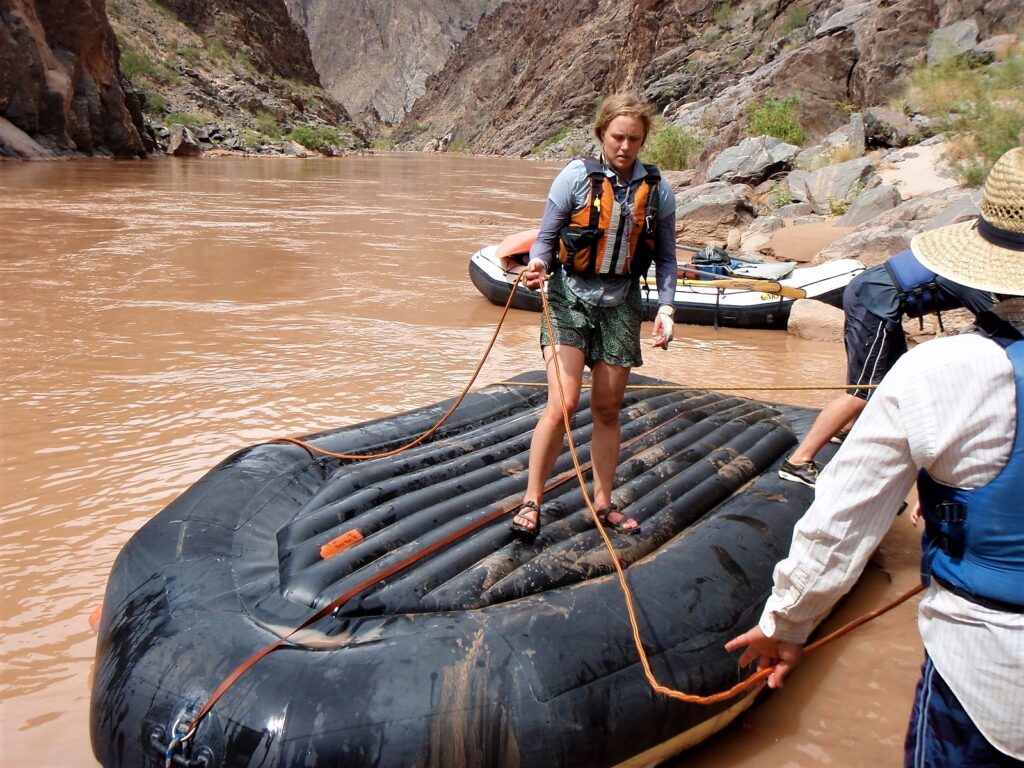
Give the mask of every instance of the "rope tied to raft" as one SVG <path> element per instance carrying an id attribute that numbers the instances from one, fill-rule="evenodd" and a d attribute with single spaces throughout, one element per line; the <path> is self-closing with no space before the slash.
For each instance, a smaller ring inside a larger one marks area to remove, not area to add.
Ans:
<path id="1" fill-rule="evenodd" d="M 643 643 L 632 594 L 619 558 L 589 495 L 571 432 L 570 417 L 563 389 L 558 354 L 551 354 L 558 389 L 569 451 L 573 461 L 583 498 L 608 551 L 622 590 L 634 641 L 645 676 L 654 691 L 670 698 L 694 704 L 709 705 L 730 699 L 747 689 L 762 682 L 775 670 L 774 666 L 762 669 L 736 684 L 728 690 L 708 695 L 690 694 L 662 685 L 655 677 Z M 858 626 L 891 610 L 923 590 L 924 586 L 918 583 L 915 587 L 885 607 L 866 614 L 804 648 L 805 654 L 847 633 Z M 542 309 L 549 336 L 553 344 L 555 337 L 547 296 L 542 292 Z"/>
<path id="2" fill-rule="evenodd" d="M 520 505 L 516 502 L 495 510 L 362 582 L 317 610 L 291 631 L 253 654 L 239 665 L 219 684 L 194 717 L 187 721 L 184 716 L 174 723 L 171 739 L 164 753 L 165 765 L 202 766 L 207 762 L 204 758 L 189 760 L 181 754 L 215 704 L 249 668 L 278 648 L 289 643 L 296 634 L 337 610 L 358 594 L 471 533 L 506 516 Z M 552 355 L 569 449 L 574 468 L 546 484 L 545 491 L 576 478 L 579 482 L 584 500 L 610 556 L 623 592 L 634 641 L 646 677 L 653 690 L 660 694 L 687 702 L 707 705 L 729 699 L 766 678 L 775 667 L 762 669 L 726 691 L 706 696 L 686 693 L 661 685 L 653 674 L 641 636 L 632 594 L 611 540 L 599 518 L 587 490 L 584 473 L 592 464 L 580 462 L 571 433 L 570 417 L 562 389 L 560 368 L 557 355 Z M 419 445 L 443 426 L 469 393 L 494 345 L 514 299 L 518 285 L 525 277 L 524 272 L 516 280 L 491 338 L 469 381 L 454 403 L 433 426 L 412 441 L 391 450 L 370 454 L 351 454 L 332 452 L 297 438 L 280 436 L 269 441 L 295 444 L 311 452 L 344 460 L 368 460 L 388 457 Z M 918 586 L 886 606 L 863 616 L 804 648 L 806 654 L 894 608 L 922 590 L 924 586 Z M 550 339 L 555 339 L 546 292 L 541 290 L 542 308 Z M 656 426 L 634 437 L 621 447 L 637 442 L 662 427 Z M 647 389 L 691 389 L 695 387 L 639 385 Z M 516 386 L 533 384 L 525 382 L 505 382 Z"/>

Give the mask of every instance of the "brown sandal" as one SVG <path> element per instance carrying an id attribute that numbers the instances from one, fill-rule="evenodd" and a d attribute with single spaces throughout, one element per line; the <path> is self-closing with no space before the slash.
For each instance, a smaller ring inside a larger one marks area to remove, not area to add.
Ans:
<path id="1" fill-rule="evenodd" d="M 538 534 L 540 527 L 540 510 L 535 502 L 526 500 L 522 502 L 516 509 L 514 518 L 510 526 L 512 532 L 521 538 L 532 540 Z M 516 522 L 516 518 L 527 521 L 527 524 Z M 529 511 L 524 512 L 524 509 Z"/>
<path id="2" fill-rule="evenodd" d="M 625 515 L 618 506 L 613 501 L 608 507 L 600 510 L 596 510 L 598 518 L 602 524 L 610 528 L 617 533 L 628 535 L 634 535 L 640 533 L 640 525 L 639 521 L 632 517 Z M 610 522 L 609 517 L 613 514 L 617 514 L 620 519 L 616 522 Z M 628 527 L 627 525 L 630 521 L 637 524 Z"/>

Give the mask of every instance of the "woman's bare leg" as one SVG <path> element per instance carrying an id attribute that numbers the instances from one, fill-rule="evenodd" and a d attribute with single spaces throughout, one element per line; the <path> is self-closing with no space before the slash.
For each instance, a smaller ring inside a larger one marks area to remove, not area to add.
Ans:
<path id="1" fill-rule="evenodd" d="M 544 488 L 562 448 L 565 433 L 562 400 L 563 396 L 570 417 L 575 413 L 580 397 L 585 360 L 583 351 L 575 347 L 556 345 L 553 350 L 550 346 L 544 348 L 548 386 L 548 399 L 531 439 L 529 458 L 527 489 L 522 500 L 533 501 L 539 508 L 542 503 Z M 529 525 L 536 521 L 536 513 L 528 510 L 514 517 L 514 522 Z M 560 396 L 553 358 L 557 352 L 562 386 L 562 396 Z"/>
<path id="2" fill-rule="evenodd" d="M 591 407 L 594 425 L 591 454 L 594 480 L 594 493 L 593 502 L 596 509 L 603 509 L 609 506 L 618 462 L 621 430 L 620 419 L 621 406 L 631 369 L 612 365 L 597 361 L 592 368 L 592 384 Z"/>

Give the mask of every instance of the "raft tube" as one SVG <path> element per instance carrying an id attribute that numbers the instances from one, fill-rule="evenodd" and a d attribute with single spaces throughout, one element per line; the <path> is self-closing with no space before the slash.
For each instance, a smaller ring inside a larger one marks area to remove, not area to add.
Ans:
<path id="1" fill-rule="evenodd" d="M 654 693 L 642 672 L 622 594 L 607 551 L 587 511 L 567 452 L 559 457 L 543 506 L 541 534 L 531 543 L 512 537 L 509 512 L 525 488 L 530 435 L 546 398 L 542 371 L 472 393 L 428 442 L 384 460 L 340 461 L 283 441 L 256 445 L 227 458 L 137 532 L 119 554 L 110 574 L 99 629 L 90 718 L 94 754 L 106 768 L 158 765 L 221 766 L 632 766 L 657 764 L 723 727 L 752 702 L 757 690 L 712 706 L 685 703 Z M 746 675 L 722 644 L 755 623 L 771 587 L 773 566 L 788 550 L 793 525 L 812 500 L 813 489 L 779 480 L 776 469 L 816 413 L 710 392 L 659 387 L 665 383 L 634 375 L 622 409 L 623 442 L 613 498 L 641 523 L 640 535 L 611 535 L 637 607 L 641 635 L 657 680 L 672 688 L 704 696 L 729 688 Z M 446 403 L 312 436 L 307 441 L 330 452 L 371 453 L 391 450 L 428 430 L 452 404 Z M 184 746 L 170 743 L 234 669 L 347 592 L 355 596 L 249 668 L 214 705 Z M 582 463 L 588 461 L 592 422 L 586 389 L 572 428 Z M 404 568 L 395 565 L 441 541 L 434 554 Z M 321 548 L 341 540 L 351 544 L 325 559 Z M 497 511 L 499 516 L 464 536 L 460 533 Z"/>
<path id="2" fill-rule="evenodd" d="M 774 329 L 786 327 L 795 298 L 743 288 L 705 287 L 681 279 L 677 285 L 673 301 L 675 312 L 674 318 L 677 323 L 732 327 Z M 785 287 L 800 289 L 810 298 L 841 308 L 844 288 L 864 266 L 854 259 L 838 259 L 815 266 L 795 267 L 796 261 L 777 264 L 748 264 L 733 271 L 734 276 L 741 278 L 755 277 L 778 282 Z M 470 257 L 468 268 L 471 282 L 488 301 L 499 306 L 507 304 L 518 276 L 525 268 L 529 248 L 537 230 L 527 230 L 508 237 L 497 245 L 485 246 Z M 644 320 L 654 320 L 660 306 L 652 269 L 648 279 L 640 284 Z M 511 308 L 539 312 L 542 307 L 541 294 L 520 284 L 512 298 Z"/>

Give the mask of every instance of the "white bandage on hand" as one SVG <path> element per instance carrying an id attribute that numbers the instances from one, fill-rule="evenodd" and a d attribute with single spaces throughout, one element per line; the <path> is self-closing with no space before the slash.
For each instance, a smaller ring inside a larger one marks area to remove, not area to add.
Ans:
<path id="1" fill-rule="evenodd" d="M 674 307 L 667 305 L 662 305 L 659 309 L 656 317 L 654 329 L 655 345 L 667 349 L 669 344 L 673 338 L 673 327 Z"/>

